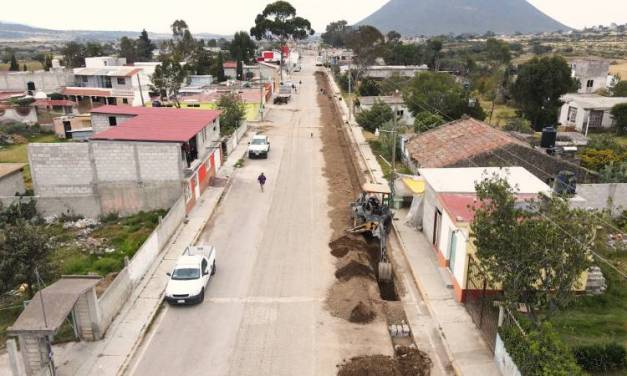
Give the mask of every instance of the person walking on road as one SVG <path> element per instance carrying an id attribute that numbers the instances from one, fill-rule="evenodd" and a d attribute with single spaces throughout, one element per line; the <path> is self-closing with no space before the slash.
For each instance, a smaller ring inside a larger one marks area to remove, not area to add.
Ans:
<path id="1" fill-rule="evenodd" d="M 266 177 L 263 172 L 258 176 L 258 178 L 257 179 L 260 185 L 261 192 L 264 192 L 264 186 L 266 181 Z"/>

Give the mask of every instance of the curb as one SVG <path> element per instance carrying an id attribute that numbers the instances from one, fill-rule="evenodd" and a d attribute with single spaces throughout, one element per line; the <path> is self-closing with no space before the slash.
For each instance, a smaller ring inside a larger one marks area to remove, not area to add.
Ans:
<path id="1" fill-rule="evenodd" d="M 155 309 L 153 309 L 140 331 L 136 340 L 121 366 L 117 370 L 116 375 L 124 375 L 127 371 L 131 361 L 139 348 L 145 337 L 147 330 L 155 319 L 160 309 L 159 308 L 163 303 L 164 291 L 162 291 L 159 298 L 159 304 L 155 305 Z M 222 200 L 229 190 L 232 184 L 232 179 L 236 174 L 238 168 L 234 168 L 233 172 L 228 177 L 224 188 L 218 197 L 216 204 L 212 206 L 210 213 L 202 223 L 198 230 L 194 235 L 192 239 L 192 243 L 196 243 L 208 223 L 213 217 Z"/>

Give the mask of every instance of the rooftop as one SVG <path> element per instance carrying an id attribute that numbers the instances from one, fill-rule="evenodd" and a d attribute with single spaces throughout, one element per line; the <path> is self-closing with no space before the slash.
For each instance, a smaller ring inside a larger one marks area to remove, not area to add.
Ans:
<path id="1" fill-rule="evenodd" d="M 219 117 L 221 111 L 209 110 L 197 110 L 160 107 L 156 108 L 121 106 L 102 106 L 91 111 L 92 114 L 123 115 L 130 115 L 134 117 L 104 131 L 98 133 L 90 139 L 95 140 L 143 141 L 165 142 L 187 142 L 197 134 L 206 126 Z"/>
<path id="2" fill-rule="evenodd" d="M 404 101 L 401 96 L 397 96 L 391 95 L 393 96 L 369 96 L 359 97 L 359 102 L 361 105 L 365 105 L 369 106 L 373 105 L 377 101 L 381 101 L 389 105 L 403 105 Z"/>
<path id="3" fill-rule="evenodd" d="M 117 66 L 111 66 L 107 67 L 101 67 L 79 68 L 74 69 L 74 75 L 83 76 L 101 76 L 124 77 L 129 77 L 133 76 L 142 71 L 142 68 L 137 67 Z"/>
<path id="4" fill-rule="evenodd" d="M 573 102 L 582 107 L 586 109 L 599 109 L 608 110 L 612 108 L 618 104 L 627 103 L 627 97 L 606 97 L 594 94 L 567 94 L 562 96 L 561 100 L 567 104 Z"/>
<path id="5" fill-rule="evenodd" d="M 517 192 L 521 194 L 551 193 L 551 188 L 523 167 L 467 167 L 465 168 L 429 168 L 419 169 L 420 174 L 436 193 L 475 193 L 475 184 L 479 182 L 484 178 L 494 175 L 507 179 L 510 185 L 516 188 Z"/>

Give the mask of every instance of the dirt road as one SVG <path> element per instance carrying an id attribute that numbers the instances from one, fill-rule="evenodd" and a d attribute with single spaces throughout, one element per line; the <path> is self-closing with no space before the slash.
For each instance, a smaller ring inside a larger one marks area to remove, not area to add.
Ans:
<path id="1" fill-rule="evenodd" d="M 267 118 L 269 126 L 263 128 L 271 143 L 271 152 L 268 160 L 246 160 L 244 167 L 238 172 L 214 219 L 202 235 L 200 242 L 217 245 L 217 272 L 207 291 L 205 302 L 200 306 L 180 307 L 166 307 L 158 317 L 129 369 L 133 375 L 290 375 L 334 375 L 337 371 L 336 365 L 344 359 L 363 354 L 392 354 L 392 348 L 383 318 L 366 325 L 354 324 L 330 315 L 325 308 L 325 295 L 335 279 L 335 261 L 328 246 L 332 234 L 329 203 L 330 191 L 324 167 L 320 112 L 312 57 L 305 56 L 302 72 L 293 75 L 293 81 L 302 80 L 303 85 L 290 104 L 272 108 Z M 265 193 L 260 192 L 255 178 L 262 171 L 268 177 Z"/>

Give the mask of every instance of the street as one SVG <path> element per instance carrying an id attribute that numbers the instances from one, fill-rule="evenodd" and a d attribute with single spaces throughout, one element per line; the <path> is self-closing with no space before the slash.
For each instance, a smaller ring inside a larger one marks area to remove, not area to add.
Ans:
<path id="1" fill-rule="evenodd" d="M 268 160 L 247 160 L 234 176 L 231 187 L 198 242 L 215 245 L 217 249 L 217 273 L 208 286 L 204 303 L 197 306 L 172 307 L 166 306 L 156 319 L 129 367 L 129 373 L 135 375 L 331 375 L 337 373 L 336 365 L 344 359 L 364 354 L 392 354 L 392 348 L 385 321 L 381 318 L 367 325 L 354 324 L 330 315 L 324 306 L 327 290 L 334 280 L 334 258 L 329 252 L 328 244 L 332 233 L 330 226 L 327 181 L 323 174 L 324 161 L 320 136 L 320 112 L 317 102 L 318 91 L 313 73 L 315 69 L 312 56 L 304 56 L 302 72 L 293 74 L 291 80 L 304 82 L 288 105 L 272 106 L 261 130 L 270 137 L 271 149 Z M 261 192 L 256 178 L 263 171 L 267 177 L 265 192 Z"/>

